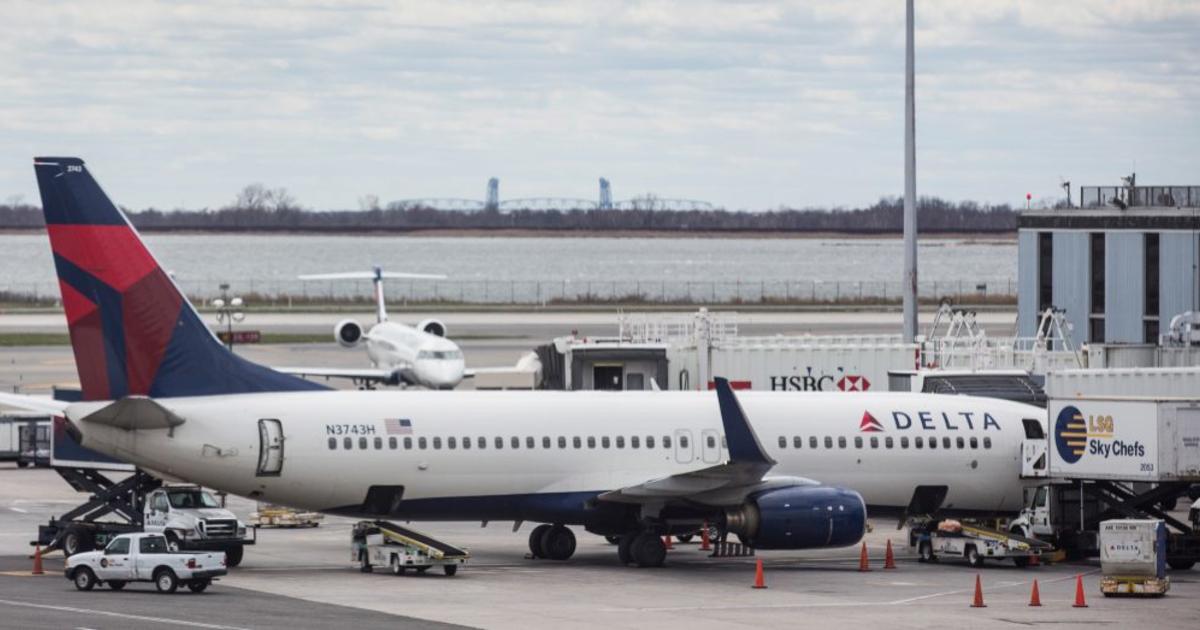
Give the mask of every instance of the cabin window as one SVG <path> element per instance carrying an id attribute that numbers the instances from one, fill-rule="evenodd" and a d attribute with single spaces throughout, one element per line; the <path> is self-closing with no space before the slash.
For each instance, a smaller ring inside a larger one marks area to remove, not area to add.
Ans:
<path id="1" fill-rule="evenodd" d="M 565 449 L 567 445 L 567 441 L 565 436 L 559 436 L 557 442 L 559 449 Z"/>
<path id="2" fill-rule="evenodd" d="M 432 442 L 433 448 L 436 450 L 440 450 L 442 446 L 442 441 L 440 437 L 433 437 Z"/>
<path id="3" fill-rule="evenodd" d="M 610 438 L 607 436 L 602 436 L 601 441 L 602 448 L 606 449 L 610 448 L 611 443 L 610 442 Z"/>
<path id="4" fill-rule="evenodd" d="M 596 448 L 596 440 L 594 436 L 587 436 L 587 445 L 590 450 Z"/>
<path id="5" fill-rule="evenodd" d="M 514 435 L 511 439 L 511 448 L 516 449 L 520 449 L 520 438 Z"/>
<path id="6" fill-rule="evenodd" d="M 485 449 L 487 445 L 487 441 L 485 437 L 480 436 L 477 440 L 477 447 L 480 449 Z"/>
<path id="7" fill-rule="evenodd" d="M 962 449 L 965 448 L 965 441 L 963 437 L 957 437 L 956 440 L 956 445 L 958 449 Z"/>
<path id="8" fill-rule="evenodd" d="M 847 446 L 847 440 L 845 436 L 838 436 L 838 447 L 844 450 Z"/>
<path id="9" fill-rule="evenodd" d="M 470 437 L 462 437 L 462 446 L 464 450 L 471 448 L 472 441 Z"/>
<path id="10" fill-rule="evenodd" d="M 411 450 L 413 445 L 412 437 L 405 437 L 403 441 L 403 445 L 405 450 Z"/>
<path id="11" fill-rule="evenodd" d="M 392 436 L 388 438 L 388 445 L 390 450 L 396 450 L 398 447 L 398 441 L 396 437 Z"/>
<path id="12" fill-rule="evenodd" d="M 815 436 L 811 436 L 809 440 L 809 442 L 810 448 L 814 449 L 818 447 L 818 438 Z"/>
<path id="13" fill-rule="evenodd" d="M 990 449 L 992 446 L 992 442 L 990 437 L 984 437 L 983 440 L 983 447 L 986 449 Z"/>
<path id="14" fill-rule="evenodd" d="M 526 436 L 526 448 L 530 449 L 534 449 L 536 445 L 535 442 L 535 438 L 531 436 Z"/>
<path id="15" fill-rule="evenodd" d="M 707 447 L 711 449 L 716 448 L 716 439 L 711 435 L 706 436 L 706 441 Z"/>
<path id="16" fill-rule="evenodd" d="M 383 441 L 382 437 L 374 437 L 374 448 L 377 450 L 381 450 L 383 447 Z"/>
<path id="17" fill-rule="evenodd" d="M 333 437 L 328 438 L 328 446 L 330 450 L 336 450 L 337 444 L 337 439 Z"/>
<path id="18" fill-rule="evenodd" d="M 879 448 L 879 441 L 878 437 L 872 436 L 870 439 L 870 445 L 872 449 L 876 449 Z"/>
<path id="19" fill-rule="evenodd" d="M 686 435 L 679 435 L 679 443 L 681 448 L 689 448 L 689 437 Z"/>
<path id="20" fill-rule="evenodd" d="M 938 440 L 935 436 L 928 439 L 928 445 L 930 449 L 936 449 L 938 446 Z"/>
<path id="21" fill-rule="evenodd" d="M 358 442 L 359 446 L 360 449 L 363 450 L 367 449 L 367 438 L 365 437 L 360 437 Z"/>
<path id="22" fill-rule="evenodd" d="M 909 438 L 906 436 L 902 436 L 900 439 L 900 446 L 903 450 L 909 448 Z"/>
<path id="23" fill-rule="evenodd" d="M 574 449 L 582 449 L 582 440 L 579 436 L 575 436 L 572 440 Z"/>
<path id="24" fill-rule="evenodd" d="M 635 449 L 640 448 L 640 437 L 635 435 L 630 437 L 630 446 Z"/>
<path id="25" fill-rule="evenodd" d="M 427 449 L 427 439 L 424 437 L 420 437 L 418 440 L 418 446 L 421 451 Z"/>
<path id="26" fill-rule="evenodd" d="M 978 439 L 975 437 L 971 437 L 969 441 L 970 447 L 972 449 L 978 449 Z"/>
<path id="27" fill-rule="evenodd" d="M 924 445 L 923 437 L 919 436 L 914 438 L 914 447 L 917 449 L 922 449 Z"/>
<path id="28" fill-rule="evenodd" d="M 783 436 L 779 436 L 778 441 L 778 446 L 781 448 L 786 448 L 787 444 L 787 439 Z"/>
<path id="29" fill-rule="evenodd" d="M 831 437 L 827 436 L 824 439 L 824 444 L 826 449 L 832 449 L 833 447 L 833 441 Z"/>
<path id="30" fill-rule="evenodd" d="M 625 441 L 624 436 L 617 436 L 615 439 L 617 449 L 623 449 L 625 446 Z"/>
<path id="31" fill-rule="evenodd" d="M 793 447 L 798 449 L 802 447 L 803 443 L 802 437 L 798 436 L 793 436 Z"/>
<path id="32" fill-rule="evenodd" d="M 670 449 L 672 444 L 670 436 L 663 436 L 663 447 L 667 449 Z"/>
<path id="33" fill-rule="evenodd" d="M 504 443 L 504 439 L 498 435 L 494 440 L 494 447 L 498 450 L 503 449 Z"/>
<path id="34" fill-rule="evenodd" d="M 543 436 L 542 441 L 542 445 L 545 450 L 551 448 L 551 438 L 548 436 Z"/>
<path id="35" fill-rule="evenodd" d="M 353 443 L 352 438 L 346 436 L 343 440 L 343 445 L 344 449 L 348 450 L 353 447 Z"/>
<path id="36" fill-rule="evenodd" d="M 859 449 L 863 449 L 864 443 L 862 436 L 857 436 L 854 438 L 855 448 Z"/>
<path id="37" fill-rule="evenodd" d="M 894 441 L 892 437 L 886 437 L 884 443 L 885 441 L 885 448 L 888 449 L 892 449 L 894 445 Z"/>
<path id="38" fill-rule="evenodd" d="M 645 440 L 646 448 L 651 449 L 655 447 L 655 440 L 653 436 L 648 435 Z"/>
<path id="39" fill-rule="evenodd" d="M 951 438 L 949 437 L 943 437 L 942 443 L 942 447 L 945 449 L 950 449 L 951 447 Z"/>
<path id="40" fill-rule="evenodd" d="M 447 438 L 447 449 L 456 449 L 457 441 L 455 437 L 452 436 Z M 436 442 L 435 445 L 436 448 Z"/>

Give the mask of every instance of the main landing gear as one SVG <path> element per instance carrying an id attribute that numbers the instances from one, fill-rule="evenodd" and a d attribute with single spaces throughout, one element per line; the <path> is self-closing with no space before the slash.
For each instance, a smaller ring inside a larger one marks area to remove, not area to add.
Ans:
<path id="1" fill-rule="evenodd" d="M 636 564 L 639 568 L 662 567 L 666 558 L 666 548 L 661 537 L 649 531 L 641 531 L 639 532 L 632 532 L 621 537 L 618 544 L 618 558 L 623 565 Z"/>
<path id="2" fill-rule="evenodd" d="M 545 524 L 534 527 L 529 538 L 529 547 L 533 558 L 542 558 L 556 560 L 568 560 L 576 550 L 576 540 L 572 531 L 568 528 L 559 524 L 552 525 Z"/>

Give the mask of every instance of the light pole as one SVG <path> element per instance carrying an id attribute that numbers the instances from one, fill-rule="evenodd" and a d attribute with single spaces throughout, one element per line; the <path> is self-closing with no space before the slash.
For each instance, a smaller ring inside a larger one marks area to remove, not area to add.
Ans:
<path id="1" fill-rule="evenodd" d="M 219 285 L 221 292 L 221 297 L 213 300 L 212 304 L 217 310 L 217 319 L 218 325 L 226 325 L 226 345 L 232 352 L 233 342 L 232 327 L 234 323 L 243 321 L 245 316 L 242 310 L 244 304 L 241 297 L 234 297 L 230 298 L 228 294 L 229 284 L 223 283 Z"/>

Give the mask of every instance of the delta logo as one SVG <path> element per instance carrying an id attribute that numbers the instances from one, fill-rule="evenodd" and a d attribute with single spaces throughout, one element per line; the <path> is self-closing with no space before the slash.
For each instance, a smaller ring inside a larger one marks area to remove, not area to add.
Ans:
<path id="1" fill-rule="evenodd" d="M 901 431 L 917 428 L 928 431 L 944 429 L 949 431 L 966 430 L 970 431 L 979 430 L 1001 430 L 998 421 L 990 413 L 966 412 L 955 413 L 920 411 L 913 413 L 892 410 L 891 415 L 895 429 Z M 885 432 L 883 424 L 868 411 L 864 411 L 860 421 L 860 432 Z"/>

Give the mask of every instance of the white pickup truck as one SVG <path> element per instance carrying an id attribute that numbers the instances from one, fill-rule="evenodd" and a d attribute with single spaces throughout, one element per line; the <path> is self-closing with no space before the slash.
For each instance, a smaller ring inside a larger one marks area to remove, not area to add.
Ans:
<path id="1" fill-rule="evenodd" d="M 64 571 L 65 577 L 73 582 L 77 590 L 90 591 L 98 584 L 107 584 L 112 590 L 120 590 L 132 581 L 153 582 L 160 593 L 173 593 L 182 584 L 195 593 L 203 592 L 214 579 L 227 573 L 225 554 L 221 552 L 173 552 L 169 550 L 166 538 L 159 534 L 131 533 L 115 537 L 103 550 L 78 553 L 67 558 Z"/>

